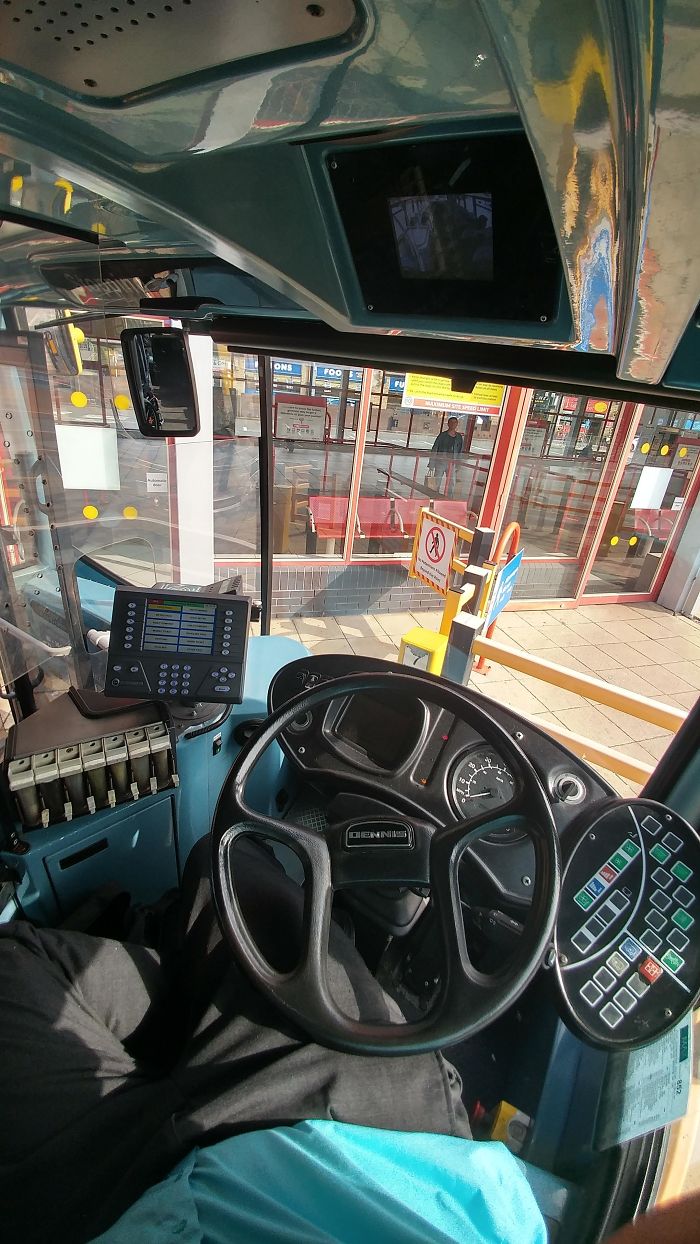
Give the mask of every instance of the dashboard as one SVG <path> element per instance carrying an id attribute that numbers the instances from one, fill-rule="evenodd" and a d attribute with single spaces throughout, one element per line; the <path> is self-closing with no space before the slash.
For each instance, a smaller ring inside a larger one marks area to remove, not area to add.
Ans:
<path id="1" fill-rule="evenodd" d="M 375 799 L 378 811 L 389 806 L 445 825 L 492 812 L 496 823 L 487 834 L 469 848 L 469 856 L 480 868 L 484 900 L 514 912 L 529 907 L 534 864 L 533 847 L 519 817 L 509 821 L 508 810 L 517 792 L 517 777 L 496 750 L 473 727 L 425 700 L 398 691 L 391 696 L 362 693 L 340 699 L 295 719 L 279 742 L 312 787 L 344 792 L 344 798 Z M 554 818 L 560 834 L 574 821 L 583 805 L 615 794 L 597 774 L 545 734 L 503 706 L 488 701 L 488 708 L 496 720 L 518 740 L 549 794 Z M 325 681 L 355 673 L 396 670 L 396 666 L 378 659 L 344 655 L 326 654 L 294 661 L 276 674 L 269 691 L 270 711 Z M 475 705 L 483 700 L 474 692 Z"/>

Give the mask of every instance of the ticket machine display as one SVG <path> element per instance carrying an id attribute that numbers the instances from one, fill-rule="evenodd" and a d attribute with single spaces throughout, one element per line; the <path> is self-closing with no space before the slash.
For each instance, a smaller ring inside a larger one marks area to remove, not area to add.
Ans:
<path id="1" fill-rule="evenodd" d="M 245 597 L 162 589 L 118 587 L 115 594 L 109 646 L 105 693 L 111 696 L 171 700 L 240 703 L 243 695 L 243 684 L 251 602 Z"/>

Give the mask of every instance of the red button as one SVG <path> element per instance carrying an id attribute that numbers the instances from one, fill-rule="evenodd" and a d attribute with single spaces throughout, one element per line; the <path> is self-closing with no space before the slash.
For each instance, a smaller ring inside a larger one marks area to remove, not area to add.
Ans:
<path id="1" fill-rule="evenodd" d="M 605 881 L 610 882 L 614 881 L 617 875 L 616 871 L 609 865 L 607 864 L 599 870 L 599 876 L 602 877 Z"/>
<path id="2" fill-rule="evenodd" d="M 641 976 L 643 977 L 651 984 L 655 983 L 663 974 L 663 970 L 652 958 L 647 958 L 643 964 L 638 969 Z"/>

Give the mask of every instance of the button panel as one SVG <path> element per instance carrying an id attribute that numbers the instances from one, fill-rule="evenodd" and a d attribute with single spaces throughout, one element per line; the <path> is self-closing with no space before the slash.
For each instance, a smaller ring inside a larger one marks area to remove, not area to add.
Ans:
<path id="1" fill-rule="evenodd" d="M 700 987 L 700 938 L 695 934 L 695 877 L 700 875 L 700 837 L 674 813 L 642 799 L 622 802 L 602 812 L 572 850 L 564 838 L 565 868 L 560 915 L 557 926 L 557 976 L 567 998 L 569 1019 L 572 1013 L 584 1036 L 612 1046 L 641 1044 L 669 1029 L 687 1011 Z"/>

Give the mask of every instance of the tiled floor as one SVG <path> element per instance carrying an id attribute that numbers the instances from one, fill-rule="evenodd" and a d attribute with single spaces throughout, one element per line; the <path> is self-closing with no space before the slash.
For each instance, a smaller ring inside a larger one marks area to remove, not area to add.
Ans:
<path id="1" fill-rule="evenodd" d="M 676 616 L 654 604 L 633 605 L 594 605 L 568 609 L 509 611 L 501 615 L 494 639 L 687 711 L 700 693 L 700 622 Z M 523 674 L 494 665 L 484 674 L 473 673 L 471 685 L 494 699 L 543 722 L 550 721 L 653 765 L 659 759 L 672 736 L 666 731 Z M 383 613 L 345 617 L 304 617 L 275 619 L 272 632 L 298 638 L 313 652 L 344 652 L 396 660 L 401 635 L 416 625 L 437 629 L 440 614 L 438 610 L 421 613 Z M 637 788 L 614 774 L 605 774 L 620 793 L 636 793 Z"/>

